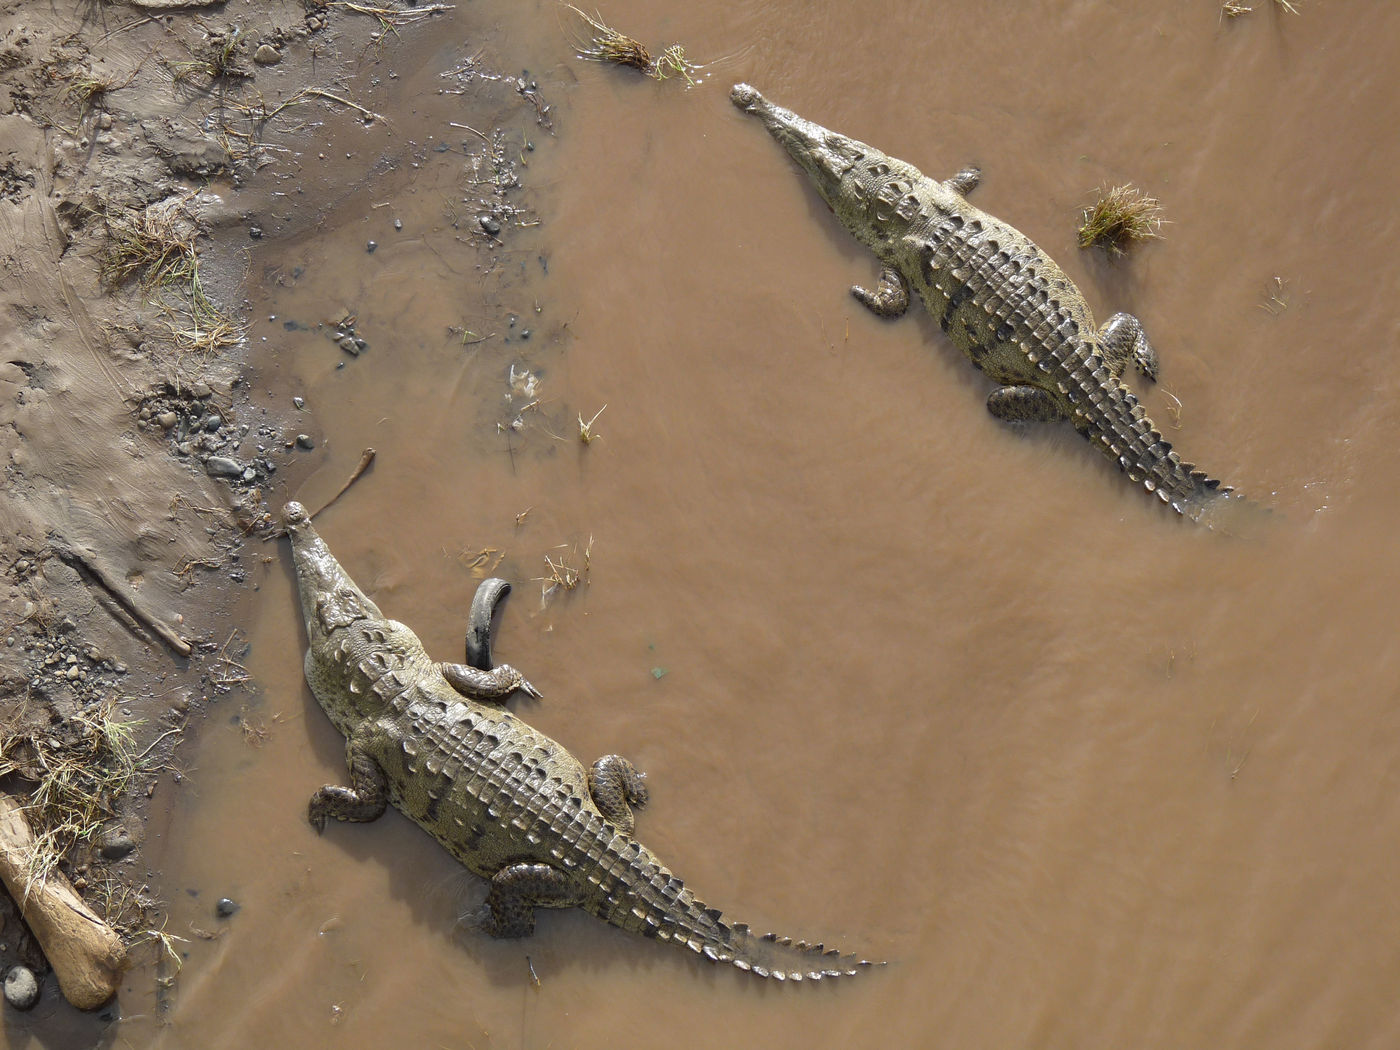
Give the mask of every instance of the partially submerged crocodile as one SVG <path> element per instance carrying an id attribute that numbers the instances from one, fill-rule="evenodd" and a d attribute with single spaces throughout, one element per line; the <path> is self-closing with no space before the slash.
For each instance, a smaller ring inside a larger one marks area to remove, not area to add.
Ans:
<path id="1" fill-rule="evenodd" d="M 898 317 L 906 310 L 913 290 L 942 328 L 979 369 L 1000 385 L 987 399 L 988 410 L 999 419 L 1015 422 L 1051 422 L 1065 419 L 1131 477 L 1183 515 L 1211 524 L 1222 524 L 1234 516 L 1224 508 L 1245 501 L 1177 456 L 1120 378 L 1131 360 L 1147 378 L 1155 378 L 1158 360 L 1137 318 L 1120 312 L 1098 327 L 1080 290 L 1044 252 L 1020 232 L 966 202 L 981 173 L 969 167 L 943 182 L 926 177 L 914 167 L 863 143 L 828 130 L 774 104 L 749 85 L 739 83 L 730 93 L 734 105 L 757 116 L 810 177 L 839 220 L 884 263 L 877 290 L 853 287 L 854 296 L 879 316 Z"/>
<path id="2" fill-rule="evenodd" d="M 530 936 L 537 908 L 579 907 L 623 930 L 682 945 L 715 962 L 725 962 L 763 977 L 797 981 L 855 974 L 873 964 L 816 944 L 753 933 L 743 924 L 724 922 L 632 836 L 634 807 L 646 803 L 644 777 L 625 757 L 603 756 L 587 771 L 566 749 L 505 710 L 503 703 L 516 690 L 539 695 L 510 665 L 490 665 L 491 610 L 510 587 L 501 580 L 487 580 L 478 591 L 469 621 L 466 664 L 435 663 L 410 628 L 386 618 L 345 572 L 313 527 L 303 505 L 293 502 L 283 508 L 308 638 L 304 675 L 321 706 L 346 739 L 351 786 L 325 785 L 313 794 L 308 817 L 319 832 L 328 819 L 374 821 L 392 803 L 491 885 L 478 922 L 497 938 Z"/>

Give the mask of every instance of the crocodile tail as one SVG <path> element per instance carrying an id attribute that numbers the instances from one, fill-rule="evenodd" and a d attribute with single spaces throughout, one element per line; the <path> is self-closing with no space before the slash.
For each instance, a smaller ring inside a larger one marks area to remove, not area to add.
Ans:
<path id="1" fill-rule="evenodd" d="M 598 915 L 613 925 L 685 947 L 711 961 L 730 964 L 740 969 L 771 980 L 796 982 L 854 975 L 877 964 L 824 946 L 770 934 L 754 935 L 744 923 L 725 924 L 719 910 L 707 906 L 640 844 L 631 839 L 627 853 L 635 852 L 630 864 L 611 878 L 605 906 Z"/>
<path id="2" fill-rule="evenodd" d="M 1249 501 L 1181 457 L 1157 429 L 1131 391 L 1111 376 L 1086 368 L 1069 377 L 1070 398 L 1075 407 L 1074 426 L 1133 479 L 1180 514 L 1207 526 L 1229 532 L 1247 531 L 1249 519 L 1268 514 L 1265 509 Z M 1092 398 L 1097 392 L 1105 394 L 1098 401 Z"/>
<path id="3" fill-rule="evenodd" d="M 701 953 L 718 962 L 727 962 L 744 971 L 772 980 L 800 982 L 856 975 L 876 965 L 884 965 L 833 949 L 827 949 L 822 943 L 812 943 L 772 934 L 754 935 L 745 924 L 737 923 L 727 927 L 731 939 L 722 948 L 702 948 Z"/>

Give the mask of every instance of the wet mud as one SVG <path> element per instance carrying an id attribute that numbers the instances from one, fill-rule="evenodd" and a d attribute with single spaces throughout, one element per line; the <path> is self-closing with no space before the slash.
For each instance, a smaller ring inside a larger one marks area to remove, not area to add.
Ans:
<path id="1" fill-rule="evenodd" d="M 496 650 L 545 694 L 517 710 L 584 760 L 618 750 L 650 774 L 636 834 L 725 915 L 890 960 L 878 973 L 813 989 L 768 986 L 570 913 L 545 914 L 532 941 L 494 942 L 456 924 L 484 890 L 424 834 L 397 815 L 316 835 L 304 817 L 310 792 L 344 776 L 344 745 L 301 681 L 301 633 L 285 545 L 267 544 L 247 617 L 254 691 L 221 699 L 155 853 L 184 967 L 168 989 L 136 982 L 122 994 L 122 1036 L 155 1046 L 333 1045 L 751 1045 L 1392 1046 L 1397 1036 L 1393 842 L 1400 827 L 1394 576 L 1398 412 L 1384 355 L 1393 343 L 1394 78 L 1379 59 L 1400 37 L 1400 15 L 1311 3 L 1224 21 L 1213 3 L 1127 11 L 1079 2 L 997 12 L 878 5 L 614 6 L 609 22 L 716 62 L 694 88 L 575 61 L 553 5 L 461 6 L 433 35 L 407 39 L 372 97 L 394 135 L 349 126 L 301 150 L 295 163 L 327 174 L 311 210 L 293 195 L 252 258 L 252 387 L 290 402 L 309 445 L 282 493 L 318 507 L 373 446 L 376 464 L 316 524 L 358 583 L 442 659 L 459 659 L 472 593 L 487 573 L 513 581 Z M 1100 320 L 1121 309 L 1141 317 L 1162 359 L 1160 383 L 1135 389 L 1181 453 L 1275 511 L 1275 528 L 1244 542 L 1179 521 L 1064 427 L 1012 430 L 986 413 L 987 384 L 916 307 L 896 323 L 873 318 L 848 295 L 878 272 L 772 140 L 726 100 L 741 79 L 793 110 L 942 176 L 980 165 L 976 204 L 1032 236 L 1079 284 Z M 1131 180 L 1163 201 L 1166 237 L 1115 259 L 1076 248 L 1078 214 L 1097 188 Z M 484 24 L 496 65 L 523 79 L 458 96 Z"/>

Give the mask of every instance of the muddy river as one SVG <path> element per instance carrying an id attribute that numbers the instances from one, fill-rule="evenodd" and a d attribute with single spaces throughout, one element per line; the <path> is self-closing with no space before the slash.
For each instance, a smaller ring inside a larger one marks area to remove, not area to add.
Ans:
<path id="1" fill-rule="evenodd" d="M 317 524 L 356 579 L 442 659 L 458 659 L 471 593 L 487 571 L 514 581 L 497 648 L 545 693 L 515 708 L 586 760 L 615 749 L 650 773 L 637 835 L 727 916 L 889 960 L 879 972 L 815 987 L 775 987 L 567 911 L 544 913 L 532 941 L 494 942 L 458 925 L 483 887 L 400 815 L 314 834 L 304 812 L 311 791 L 344 775 L 344 743 L 309 695 L 286 545 L 266 544 L 245 659 L 257 689 L 220 700 L 153 853 L 184 968 L 167 990 L 138 973 L 121 999 L 129 1045 L 519 1047 L 689 1046 L 1394 1047 L 1400 1039 L 1400 925 L 1399 542 L 1400 411 L 1395 370 L 1397 87 L 1384 59 L 1400 46 L 1400 7 L 1310 3 L 1222 22 L 1217 3 L 980 5 L 612 2 L 605 18 L 656 46 L 678 39 L 705 68 L 695 88 L 577 61 L 568 45 L 578 23 L 552 3 L 475 0 L 365 64 L 354 95 L 388 121 L 326 123 L 279 163 L 286 208 L 267 217 L 251 270 L 255 385 L 303 405 L 295 427 L 316 445 L 277 497 L 324 503 L 371 446 L 376 464 Z M 1275 510 L 1275 528 L 1245 542 L 1178 521 L 1064 426 L 1017 432 L 988 416 L 988 386 L 918 306 L 896 323 L 873 318 L 846 291 L 878 271 L 769 136 L 726 98 L 741 79 L 801 113 L 945 177 L 972 162 L 984 170 L 974 201 L 1034 237 L 1079 283 L 1100 319 L 1121 308 L 1142 317 L 1163 362 L 1142 400 L 1183 454 Z M 1163 200 L 1166 237 L 1118 260 L 1076 248 L 1078 213 L 1097 187 L 1132 181 Z M 496 69 L 536 83 L 542 105 L 475 74 L 467 62 L 488 44 Z M 480 219 L 504 163 L 520 177 L 498 237 Z M 331 336 L 351 316 L 366 350 L 352 357 Z M 483 125 L 507 129 L 493 164 Z"/>

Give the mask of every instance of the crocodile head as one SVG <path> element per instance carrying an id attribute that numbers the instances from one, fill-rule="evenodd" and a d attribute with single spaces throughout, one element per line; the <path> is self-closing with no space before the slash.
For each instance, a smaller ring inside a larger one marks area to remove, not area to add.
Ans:
<path id="1" fill-rule="evenodd" d="M 820 195 L 855 236 L 878 253 L 882 246 L 901 236 L 919 215 L 920 203 L 913 193 L 914 186 L 924 178 L 917 169 L 861 142 L 825 128 L 769 101 L 749 84 L 740 83 L 731 90 L 731 100 L 739 109 L 758 116 L 773 136 L 812 179 Z"/>
<path id="2" fill-rule="evenodd" d="M 340 565 L 312 525 L 310 516 L 302 504 L 294 501 L 286 504 L 282 511 L 283 524 L 291 541 L 299 595 L 309 636 L 313 642 L 356 620 L 370 617 L 383 618 L 379 609 L 359 588 Z"/>

